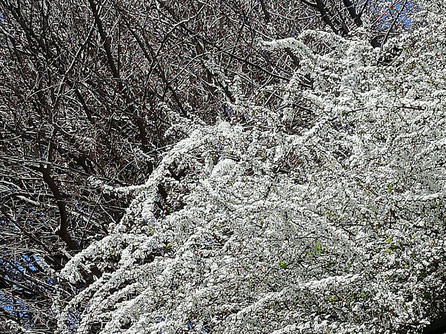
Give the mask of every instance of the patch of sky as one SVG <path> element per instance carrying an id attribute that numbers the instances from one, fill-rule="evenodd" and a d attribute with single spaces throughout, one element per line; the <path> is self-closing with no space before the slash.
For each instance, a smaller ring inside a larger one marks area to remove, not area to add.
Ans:
<path id="1" fill-rule="evenodd" d="M 382 0 L 381 2 L 377 2 L 374 7 L 372 4 L 371 11 L 382 17 L 378 23 L 378 28 L 381 30 L 385 30 L 389 29 L 395 20 L 406 29 L 411 29 L 411 18 L 413 14 L 416 10 L 412 4 L 412 1 L 398 0 L 400 1 L 390 0 Z"/>

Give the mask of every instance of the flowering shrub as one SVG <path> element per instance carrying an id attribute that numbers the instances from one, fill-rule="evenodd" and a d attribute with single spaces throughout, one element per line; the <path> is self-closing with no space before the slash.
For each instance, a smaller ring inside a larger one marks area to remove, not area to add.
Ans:
<path id="1" fill-rule="evenodd" d="M 231 116 L 213 126 L 188 124 L 191 134 L 167 152 L 159 166 L 141 187 L 107 189 L 119 193 L 134 195 L 134 199 L 122 221 L 110 228 L 112 233 L 74 257 L 62 271 L 62 276 L 74 283 L 82 281 L 81 271 L 96 266 L 102 274 L 64 306 L 59 318 L 59 328 L 62 333 L 71 332 L 67 319 L 78 314 L 77 333 L 390 333 L 417 333 L 445 309 L 446 157 L 446 115 L 445 24 L 427 12 L 422 7 L 418 17 L 420 29 L 391 40 L 384 50 L 375 50 L 365 41 L 338 37 L 326 32 L 308 30 L 295 38 L 260 43 L 268 50 L 291 49 L 299 59 L 301 66 L 289 81 L 272 84 L 248 100 L 238 92 L 236 81 L 232 88 L 235 102 L 230 104 Z"/>

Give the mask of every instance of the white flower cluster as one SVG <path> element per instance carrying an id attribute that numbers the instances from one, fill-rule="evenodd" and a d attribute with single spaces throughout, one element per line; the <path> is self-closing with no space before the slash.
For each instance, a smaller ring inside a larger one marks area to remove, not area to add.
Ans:
<path id="1" fill-rule="evenodd" d="M 214 126 L 202 126 L 172 148 L 136 196 L 126 215 L 110 235 L 74 257 L 61 274 L 74 283 L 82 280 L 81 270 L 94 264 L 104 273 L 76 296 L 60 314 L 60 333 L 68 333 L 73 326 L 81 333 L 178 333 L 415 333 L 446 307 L 446 242 L 444 236 L 446 232 L 446 85 L 445 54 L 440 50 L 445 44 L 444 26 L 440 24 L 410 35 L 402 35 L 394 42 L 402 46 L 402 53 L 390 65 L 378 63 L 379 56 L 366 42 L 342 40 L 330 34 L 313 31 L 303 34 L 324 41 L 332 49 L 321 56 L 300 40 L 290 39 L 265 43 L 269 49 L 291 48 L 303 59 L 302 66 L 287 85 L 273 87 L 284 99 L 275 111 L 256 104 L 254 100 L 236 106 L 238 111 L 248 114 L 253 122 L 243 127 L 223 122 Z M 313 89 L 300 87 L 298 78 L 310 74 L 314 82 Z M 160 214 L 159 185 L 168 193 L 161 205 L 173 207 Z M 303 120 L 300 105 L 311 111 L 310 118 Z M 186 171 L 181 179 L 172 176 L 172 169 Z M 68 320 L 74 313 L 80 321 L 72 325 Z M 416 38 L 419 44 L 405 44 Z M 183 203 L 175 208 L 174 201 Z"/>

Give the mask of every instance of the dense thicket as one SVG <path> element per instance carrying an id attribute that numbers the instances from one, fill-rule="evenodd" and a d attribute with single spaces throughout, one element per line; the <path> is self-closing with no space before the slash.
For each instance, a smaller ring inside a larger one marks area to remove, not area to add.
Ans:
<path id="1" fill-rule="evenodd" d="M 295 55 L 300 65 L 289 80 L 273 82 L 250 96 L 244 94 L 242 80 L 236 77 L 232 85 L 234 102 L 228 104 L 231 114 L 228 120 L 221 119 L 214 125 L 194 125 L 187 137 L 167 151 L 147 182 L 140 186 L 114 188 L 104 185 L 102 189 L 123 196 L 132 193 L 135 197 L 121 222 L 110 227 L 110 235 L 76 255 L 60 273 L 73 284 L 83 281 L 79 268 L 95 265 L 102 274 L 67 304 L 58 321 L 60 330 L 70 332 L 68 319 L 76 317 L 79 332 L 115 333 L 174 332 L 259 333 L 417 333 L 445 309 L 445 177 L 445 41 L 444 6 L 430 3 L 429 7 L 422 7 L 414 20 L 419 29 L 392 39 L 382 52 L 371 45 L 370 40 L 357 37 L 346 38 L 331 32 L 307 29 L 293 38 L 258 41 L 259 48 L 273 53 L 288 49 Z M 312 85 L 304 85 L 301 78 L 307 78 Z"/>
<path id="2" fill-rule="evenodd" d="M 345 69 L 331 66 L 329 60 L 343 63 L 343 56 L 360 63 L 361 57 L 378 68 L 391 64 L 404 51 L 417 47 L 421 34 L 381 49 L 396 35 L 409 28 L 421 27 L 432 18 L 424 18 L 410 26 L 411 8 L 406 1 L 184 1 L 79 1 L 74 4 L 66 2 L 0 0 L 0 47 L 1 62 L 0 85 L 0 168 L 1 218 L 0 299 L 2 317 L 32 331 L 55 332 L 58 310 L 91 284 L 106 271 L 115 268 L 117 264 L 90 263 L 80 266 L 76 282 L 68 283 L 58 275 L 73 256 L 96 240 L 114 237 L 130 199 L 127 190 L 157 176 L 152 174 L 154 168 L 168 176 L 167 180 L 156 179 L 154 213 L 158 220 L 187 206 L 186 196 L 193 181 L 202 175 L 189 170 L 195 162 L 175 158 L 168 165 L 162 158 L 162 153 L 177 149 L 176 143 L 191 136 L 194 129 L 217 129 L 214 121 L 223 119 L 246 128 L 256 128 L 261 138 L 270 134 L 259 130 L 275 128 L 270 144 L 261 142 L 260 146 L 276 145 L 277 132 L 289 136 L 301 135 L 319 121 L 320 114 L 306 94 L 311 91 L 317 96 L 322 88 L 331 92 L 326 101 L 344 101 L 332 74 Z M 215 164 L 246 160 L 236 152 L 210 149 L 209 153 L 197 152 L 197 163 Z M 83 306 L 64 319 L 70 331 L 76 329 L 83 312 Z M 344 54 L 347 40 L 364 41 L 357 55 Z M 325 72 L 310 64 L 320 57 L 321 68 L 327 67 Z M 320 29 L 333 32 L 324 36 L 307 29 Z M 290 166 L 277 168 L 289 178 Z M 87 330 L 93 332 L 101 328 L 100 321 Z M 334 121 L 333 128 L 346 126 L 342 121 Z M 302 158 L 298 152 L 290 160 Z M 392 65 L 388 71 L 401 71 Z M 212 146 L 219 141 L 211 137 Z M 162 246 L 157 254 L 165 254 Z M 283 40 L 294 36 L 297 40 Z M 303 45 L 311 46 L 310 52 Z"/>

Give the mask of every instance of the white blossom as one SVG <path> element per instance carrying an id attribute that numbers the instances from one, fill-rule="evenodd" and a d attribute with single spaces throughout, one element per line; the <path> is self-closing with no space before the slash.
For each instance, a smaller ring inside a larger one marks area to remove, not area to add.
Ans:
<path id="1" fill-rule="evenodd" d="M 107 237 L 75 256 L 62 271 L 62 276 L 75 283 L 82 280 L 81 270 L 96 264 L 104 273 L 75 297 L 60 315 L 60 333 L 68 333 L 66 318 L 70 312 L 79 312 L 78 333 L 88 333 L 94 325 L 101 324 L 100 333 L 169 333 L 178 332 L 217 333 L 375 333 L 416 332 L 426 325 L 444 305 L 445 257 L 445 215 L 446 157 L 445 54 L 435 50 L 435 62 L 427 45 L 434 39 L 439 46 L 445 44 L 444 24 L 434 21 L 430 27 L 399 36 L 395 42 L 404 47 L 401 56 L 392 67 L 379 64 L 379 55 L 362 41 L 344 39 L 325 32 L 307 31 L 297 38 L 264 42 L 265 48 L 272 50 L 292 48 L 305 60 L 287 85 L 277 85 L 282 91 L 282 106 L 288 107 L 286 117 L 251 100 L 239 101 L 234 107 L 255 121 L 245 126 L 221 122 L 217 125 L 201 125 L 191 130 L 189 136 L 171 148 L 145 184 L 139 187 L 126 215 Z M 312 121 L 299 123 L 295 132 L 285 131 L 290 120 L 301 117 L 299 109 L 289 107 L 293 101 L 312 110 Z M 308 35 L 331 46 L 331 51 L 321 55 L 303 42 Z M 169 192 L 164 204 L 174 207 L 170 212 L 159 213 L 158 187 L 162 183 Z M 314 90 L 299 86 L 299 77 L 310 72 L 314 82 Z M 188 171 L 181 181 L 172 178 L 168 169 L 175 165 Z M 416 38 L 418 44 L 413 49 L 406 42 Z M 181 201 L 184 206 L 175 208 L 175 203 Z"/>

